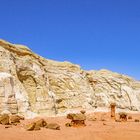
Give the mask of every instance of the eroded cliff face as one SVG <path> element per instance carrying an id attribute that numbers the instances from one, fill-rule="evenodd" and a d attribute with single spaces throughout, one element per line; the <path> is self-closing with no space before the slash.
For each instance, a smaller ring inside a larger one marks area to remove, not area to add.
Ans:
<path id="1" fill-rule="evenodd" d="M 94 103 L 98 106 L 109 106 L 111 102 L 112 103 L 116 103 L 117 107 L 118 108 L 122 109 L 126 109 L 136 111 L 140 110 L 140 82 L 136 81 L 130 77 L 116 73 L 106 70 L 101 70 L 99 71 L 93 71 L 87 72 L 87 76 L 92 87 L 94 91 L 95 99 L 96 103 Z"/>
<path id="2" fill-rule="evenodd" d="M 80 66 L 67 62 L 58 62 L 42 58 L 42 57 L 35 54 L 30 49 L 25 46 L 12 44 L 6 41 L 0 40 L 0 113 L 7 111 L 13 114 L 22 114 L 26 117 L 33 117 L 39 114 L 40 115 L 53 116 L 59 114 L 64 114 L 69 111 L 80 110 L 81 108 L 93 111 L 99 107 L 109 107 L 110 103 L 115 102 L 118 108 L 133 110 L 140 110 L 140 82 L 136 81 L 130 77 L 122 75 L 105 70 L 95 71 L 85 71 L 80 68 Z"/>

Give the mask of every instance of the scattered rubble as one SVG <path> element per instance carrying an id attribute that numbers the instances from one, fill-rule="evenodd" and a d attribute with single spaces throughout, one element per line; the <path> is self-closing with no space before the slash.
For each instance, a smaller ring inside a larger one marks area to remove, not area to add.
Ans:
<path id="1" fill-rule="evenodd" d="M 138 119 L 133 120 L 136 122 L 140 122 L 140 120 Z"/>

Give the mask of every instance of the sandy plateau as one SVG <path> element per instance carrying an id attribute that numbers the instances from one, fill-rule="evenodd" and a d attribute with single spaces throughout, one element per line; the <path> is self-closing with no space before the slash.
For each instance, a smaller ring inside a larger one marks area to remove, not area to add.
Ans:
<path id="1" fill-rule="evenodd" d="M 117 122 L 111 119 L 110 117 L 110 113 L 102 113 L 97 112 L 99 113 L 87 114 L 86 113 L 87 118 L 85 127 L 66 127 L 65 124 L 71 121 L 65 117 L 53 117 L 43 118 L 45 119 L 47 123 L 52 123 L 54 122 L 59 124 L 60 126 L 60 130 L 50 130 L 52 129 L 41 128 L 41 130 L 35 131 L 26 131 L 24 127 L 25 125 L 41 118 L 37 118 L 30 120 L 22 120 L 20 124 L 16 126 L 10 126 L 9 128 L 5 128 L 6 126 L 4 125 L 0 125 L 0 139 L 3 140 L 133 140 L 139 140 L 140 138 L 140 122 L 135 122 L 135 120 L 139 120 L 140 118 L 140 114 L 127 114 L 133 118 L 128 120 L 127 122 Z M 116 118 L 119 118 L 119 115 L 117 114 Z M 95 120 L 91 118 L 93 118 L 98 118 Z"/>

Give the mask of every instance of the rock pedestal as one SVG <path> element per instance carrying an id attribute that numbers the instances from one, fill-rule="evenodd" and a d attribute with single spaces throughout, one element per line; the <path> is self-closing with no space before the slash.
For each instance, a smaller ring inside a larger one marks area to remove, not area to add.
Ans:
<path id="1" fill-rule="evenodd" d="M 111 118 L 115 120 L 115 114 L 116 104 L 115 103 L 111 103 L 110 105 L 111 111 Z"/>
<path id="2" fill-rule="evenodd" d="M 120 121 L 125 122 L 127 121 L 127 113 L 123 112 L 121 112 L 119 113 L 120 117 Z"/>

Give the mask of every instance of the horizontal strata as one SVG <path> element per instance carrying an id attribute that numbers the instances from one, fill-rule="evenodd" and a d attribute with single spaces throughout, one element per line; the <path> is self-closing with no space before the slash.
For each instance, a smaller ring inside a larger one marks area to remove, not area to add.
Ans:
<path id="1" fill-rule="evenodd" d="M 85 109 L 90 111 L 94 111 L 99 108 L 108 108 L 111 103 L 116 103 L 118 109 L 122 109 L 136 111 L 140 111 L 140 82 L 135 80 L 129 76 L 123 75 L 106 70 L 94 71 L 96 70 L 89 71 L 85 71 L 80 68 L 80 66 L 73 64 L 69 62 L 59 62 L 47 59 L 44 58 L 34 53 L 27 47 L 22 45 L 18 45 L 12 44 L 3 40 L 0 40 L 0 113 L 7 112 L 14 114 L 21 114 L 28 118 L 34 117 L 37 115 L 43 115 L 47 116 L 62 115 L 67 112 L 80 110 Z"/>

